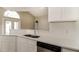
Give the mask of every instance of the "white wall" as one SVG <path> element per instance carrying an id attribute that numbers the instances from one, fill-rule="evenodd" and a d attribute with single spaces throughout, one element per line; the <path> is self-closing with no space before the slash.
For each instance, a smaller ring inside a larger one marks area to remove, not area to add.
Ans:
<path id="1" fill-rule="evenodd" d="M 28 12 L 18 12 L 20 16 L 21 20 L 21 28 L 24 29 L 33 29 L 34 27 L 34 21 L 35 19 L 33 15 Z"/>
<path id="2" fill-rule="evenodd" d="M 41 16 L 43 17 L 39 17 L 39 29 L 42 30 L 48 30 L 49 28 L 48 17 L 49 16 Z"/>
<path id="3" fill-rule="evenodd" d="M 0 7 L 0 34 L 2 34 L 2 25 L 3 15 L 5 10 L 4 9 Z"/>
<path id="4" fill-rule="evenodd" d="M 69 48 L 77 50 L 79 47 L 79 22 L 72 21 L 70 22 L 54 22 L 50 23 L 50 28 L 49 26 L 50 30 L 50 36 L 52 36 L 52 38 L 55 38 L 51 40 L 53 40 L 52 43 L 56 45 Z"/>

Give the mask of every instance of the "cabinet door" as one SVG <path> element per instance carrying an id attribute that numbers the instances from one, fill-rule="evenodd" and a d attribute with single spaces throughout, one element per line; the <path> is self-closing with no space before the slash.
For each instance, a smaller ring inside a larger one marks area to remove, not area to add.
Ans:
<path id="1" fill-rule="evenodd" d="M 29 39 L 18 37 L 17 38 L 17 51 L 20 52 L 36 52 L 37 50 L 37 46 L 36 41 Z"/>
<path id="2" fill-rule="evenodd" d="M 16 37 L 14 36 L 0 36 L 0 51 L 3 52 L 15 52 L 16 48 L 15 47 L 15 43 Z M 2 38 L 2 39 L 1 40 L 1 38 Z"/>
<path id="3" fill-rule="evenodd" d="M 77 7 L 63 7 L 62 10 L 62 19 L 66 21 L 69 21 L 78 20 L 79 16 L 79 8 Z"/>

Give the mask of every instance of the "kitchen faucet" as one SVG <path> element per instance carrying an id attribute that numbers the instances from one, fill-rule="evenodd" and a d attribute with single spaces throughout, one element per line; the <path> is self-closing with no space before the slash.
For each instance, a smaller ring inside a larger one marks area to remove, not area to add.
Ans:
<path id="1" fill-rule="evenodd" d="M 39 24 L 38 20 L 35 21 L 34 30 L 34 35 L 37 35 L 38 33 L 38 22 Z"/>

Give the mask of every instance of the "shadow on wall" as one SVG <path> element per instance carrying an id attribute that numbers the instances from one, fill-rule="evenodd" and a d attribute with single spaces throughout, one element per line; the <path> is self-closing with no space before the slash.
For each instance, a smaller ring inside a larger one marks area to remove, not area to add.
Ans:
<path id="1" fill-rule="evenodd" d="M 0 34 L 2 34 L 2 25 L 3 15 L 5 11 L 1 6 L 0 9 Z"/>
<path id="2" fill-rule="evenodd" d="M 28 12 L 18 12 L 21 18 L 21 28 L 24 29 L 34 29 L 34 23 L 35 17 L 31 14 Z"/>

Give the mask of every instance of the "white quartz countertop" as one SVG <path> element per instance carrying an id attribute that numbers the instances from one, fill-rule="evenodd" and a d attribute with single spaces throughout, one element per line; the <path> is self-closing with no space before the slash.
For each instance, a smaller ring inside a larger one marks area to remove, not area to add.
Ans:
<path id="1" fill-rule="evenodd" d="M 26 36 L 24 36 L 24 34 L 21 35 L 16 35 L 17 37 L 28 38 L 28 39 L 35 40 L 35 41 L 40 41 L 40 42 L 48 43 L 48 44 L 57 45 L 57 46 L 63 47 L 63 48 L 68 48 L 68 49 L 71 49 L 75 51 L 79 51 L 79 39 L 78 38 L 76 38 L 76 36 L 73 37 L 73 36 L 66 37 L 65 38 L 60 36 L 60 35 L 55 35 L 47 31 L 40 31 L 38 35 L 40 36 L 39 38 L 30 38 L 30 37 L 26 37 Z M 27 34 L 27 33 L 26 33 Z M 71 37 L 72 37 L 72 38 Z M 72 39 L 73 38 L 73 39 Z"/>
<path id="2" fill-rule="evenodd" d="M 79 51 L 79 41 L 74 39 L 75 40 L 69 39 L 67 39 L 55 37 L 49 34 L 44 33 L 39 35 L 41 36 L 38 38 L 32 38 L 24 36 L 18 35 L 15 36 L 23 38 L 27 39 L 25 38 L 29 39 L 42 42 L 54 45 L 60 46 L 61 47 L 70 49 L 75 51 Z"/>

